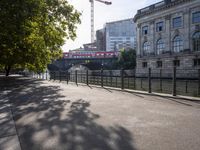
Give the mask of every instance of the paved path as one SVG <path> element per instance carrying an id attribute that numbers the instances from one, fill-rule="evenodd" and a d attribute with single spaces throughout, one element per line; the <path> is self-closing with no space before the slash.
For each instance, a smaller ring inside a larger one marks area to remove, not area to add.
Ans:
<path id="1" fill-rule="evenodd" d="M 199 150 L 200 144 L 200 103 L 178 99 L 167 98 L 122 92 L 100 88 L 89 87 L 85 86 L 66 85 L 66 83 L 52 82 L 22 78 L 16 78 L 12 78 L 4 79 L 0 78 L 0 150 L 91 150 Z"/>

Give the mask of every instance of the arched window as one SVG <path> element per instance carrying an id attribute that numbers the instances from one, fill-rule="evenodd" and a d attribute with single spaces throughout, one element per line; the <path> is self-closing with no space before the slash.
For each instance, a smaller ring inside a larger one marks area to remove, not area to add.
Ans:
<path id="1" fill-rule="evenodd" d="M 173 40 L 172 44 L 173 48 L 173 52 L 177 53 L 183 50 L 183 41 L 181 37 L 180 36 L 176 36 Z"/>
<path id="2" fill-rule="evenodd" d="M 192 38 L 193 40 L 193 50 L 196 51 L 200 51 L 200 32 L 196 32 L 193 36 Z"/>
<path id="3" fill-rule="evenodd" d="M 165 49 L 165 45 L 163 40 L 161 39 L 160 38 L 157 42 L 156 49 L 157 47 L 157 53 L 158 55 L 163 53 L 164 49 Z"/>
<path id="4" fill-rule="evenodd" d="M 143 47 L 143 53 L 145 56 L 150 54 L 150 43 L 148 42 L 144 42 Z"/>

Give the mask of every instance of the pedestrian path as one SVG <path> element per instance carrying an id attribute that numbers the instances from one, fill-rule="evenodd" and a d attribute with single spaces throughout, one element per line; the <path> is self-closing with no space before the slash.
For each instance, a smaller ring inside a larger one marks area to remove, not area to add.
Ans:
<path id="1" fill-rule="evenodd" d="M 7 97 L 7 91 L 1 91 L 0 96 L 0 150 L 21 150 L 21 149 L 18 137 L 16 132 L 15 123 L 13 119 L 13 117 L 11 107 L 9 103 L 9 101 Z"/>
<path id="2" fill-rule="evenodd" d="M 3 79 L 0 76 L 0 150 L 142 150 L 169 150 L 186 149 L 199 150 L 200 144 L 200 130 L 199 126 L 200 122 L 200 103 L 197 101 L 190 101 L 171 97 L 163 96 L 149 95 L 145 93 L 128 92 L 111 89 L 81 85 L 67 84 L 65 82 L 49 81 L 20 77 L 15 77 Z"/>

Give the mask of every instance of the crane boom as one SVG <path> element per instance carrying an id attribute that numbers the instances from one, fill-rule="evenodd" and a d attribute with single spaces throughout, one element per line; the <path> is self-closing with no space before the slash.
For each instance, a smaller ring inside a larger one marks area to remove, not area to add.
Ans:
<path id="1" fill-rule="evenodd" d="M 91 43 L 94 43 L 94 1 L 97 1 L 103 3 L 107 5 L 111 5 L 113 3 L 111 2 L 100 0 L 89 0 L 91 3 Z"/>

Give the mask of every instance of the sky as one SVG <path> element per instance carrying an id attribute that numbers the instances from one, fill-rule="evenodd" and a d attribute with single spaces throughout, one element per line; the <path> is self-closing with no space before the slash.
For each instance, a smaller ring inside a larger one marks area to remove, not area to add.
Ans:
<path id="1" fill-rule="evenodd" d="M 133 18 L 137 11 L 137 10 L 158 2 L 162 0 L 106 0 L 112 2 L 112 5 L 106 5 L 102 3 L 96 1 L 94 6 L 95 10 L 94 9 L 94 14 L 95 20 L 94 18 L 95 26 L 95 31 L 102 28 L 106 22 L 108 22 L 126 19 L 131 18 Z M 64 52 L 81 47 L 82 45 L 86 43 L 90 43 L 91 39 L 90 28 L 90 4 L 89 0 L 68 0 L 69 3 L 73 5 L 76 9 L 82 13 L 81 18 L 81 23 L 78 27 L 77 32 L 77 37 L 74 41 L 70 40 L 66 40 L 65 44 L 62 48 Z"/>

